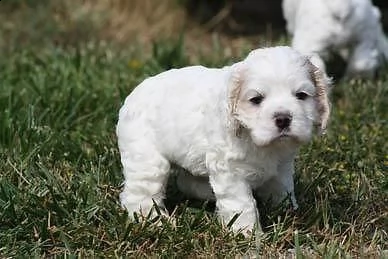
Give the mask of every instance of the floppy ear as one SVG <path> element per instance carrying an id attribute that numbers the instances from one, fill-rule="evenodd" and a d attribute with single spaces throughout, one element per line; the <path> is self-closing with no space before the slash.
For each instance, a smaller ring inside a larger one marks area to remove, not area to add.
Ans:
<path id="1" fill-rule="evenodd" d="M 236 136 L 240 136 L 243 126 L 237 118 L 237 108 L 239 100 L 242 85 L 244 81 L 244 77 L 246 70 L 245 65 L 242 61 L 231 66 L 231 73 L 229 78 L 228 87 L 228 107 L 230 115 L 231 120 L 232 128 Z"/>
<path id="2" fill-rule="evenodd" d="M 320 133 L 325 134 L 330 113 L 329 93 L 331 86 L 331 81 L 324 71 L 316 66 L 311 62 L 309 58 L 307 58 L 307 63 L 310 75 L 316 88 L 316 93 L 314 97 L 316 104 L 319 116 L 318 126 L 320 127 Z"/>

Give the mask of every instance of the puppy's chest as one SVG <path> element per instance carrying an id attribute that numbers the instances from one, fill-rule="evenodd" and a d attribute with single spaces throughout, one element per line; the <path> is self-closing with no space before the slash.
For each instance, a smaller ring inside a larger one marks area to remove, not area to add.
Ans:
<path id="1" fill-rule="evenodd" d="M 252 188 L 256 188 L 262 185 L 266 181 L 274 176 L 278 174 L 278 163 L 277 159 L 272 158 L 268 157 L 255 156 L 251 156 L 243 160 L 234 162 L 231 166 L 236 173 L 244 177 L 249 184 Z"/>

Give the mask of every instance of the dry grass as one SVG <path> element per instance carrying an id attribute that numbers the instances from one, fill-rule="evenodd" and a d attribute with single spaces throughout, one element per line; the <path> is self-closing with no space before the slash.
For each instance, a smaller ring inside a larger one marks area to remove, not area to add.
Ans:
<path id="1" fill-rule="evenodd" d="M 256 46 L 272 46 L 275 39 L 270 27 L 263 35 L 257 35 L 246 37 L 236 35 L 232 36 L 212 31 L 205 26 L 201 26 L 189 17 L 182 3 L 177 0 L 169 0 L 159 1 L 156 5 L 154 0 L 71 0 L 67 1 L 55 0 L 43 0 L 37 4 L 27 0 L 16 0 L 13 4 L 8 3 L 0 12 L 0 33 L 5 36 L 0 39 L 0 49 L 8 49 L 17 46 L 34 46 L 43 47 L 48 45 L 73 46 L 92 41 L 102 41 L 114 44 L 119 48 L 130 49 L 136 49 L 140 46 L 146 52 L 150 53 L 154 42 L 167 39 L 176 39 L 184 32 L 185 40 L 184 49 L 192 62 L 198 62 L 197 56 L 212 56 L 215 48 L 221 54 L 227 58 L 239 56 L 242 49 L 249 49 Z"/>
<path id="2" fill-rule="evenodd" d="M 67 1 L 55 0 L 36 3 L 28 0 L 16 0 L 12 3 L 5 3 L 0 11 L 0 18 L 3 22 L 0 28 L 9 34 L 17 34 L 20 43 L 33 37 L 33 32 L 41 38 L 43 32 L 52 42 L 62 44 L 74 44 L 73 38 L 78 37 L 78 42 L 92 39 L 97 40 L 103 40 L 126 44 L 133 42 L 146 43 L 162 37 L 168 38 L 185 29 L 187 21 L 185 11 L 175 0 L 164 0 L 155 5 L 155 0 L 71 0 Z"/>
<path id="3" fill-rule="evenodd" d="M 101 17 L 99 27 L 101 28 L 100 35 L 101 37 L 114 40 L 118 42 L 125 43 L 136 41 L 145 42 L 151 41 L 157 38 L 164 37 L 171 37 L 175 35 L 185 27 L 187 23 L 187 18 L 184 9 L 179 6 L 176 0 L 169 0 L 159 1 L 156 5 L 154 0 L 85 0 L 80 4 L 69 4 L 69 6 L 74 8 L 83 15 L 91 17 Z"/>
<path id="4" fill-rule="evenodd" d="M 99 30 L 98 34 L 100 39 L 111 41 L 124 45 L 131 44 L 135 42 L 145 47 L 150 47 L 152 43 L 160 39 L 166 39 L 177 38 L 181 33 L 185 32 L 185 47 L 189 57 L 194 57 L 200 52 L 205 55 L 210 54 L 214 49 L 214 44 L 220 44 L 219 48 L 222 48 L 225 56 L 230 57 L 239 55 L 239 49 L 245 46 L 251 47 L 254 45 L 271 45 L 274 38 L 270 29 L 266 35 L 245 37 L 227 35 L 211 31 L 212 26 L 201 26 L 190 18 L 182 4 L 179 4 L 177 0 L 167 0 L 161 1 L 156 4 L 154 0 L 85 0 L 76 9 L 83 10 L 84 15 L 91 17 L 100 17 L 98 24 Z M 211 23 L 217 22 L 212 18 Z"/>

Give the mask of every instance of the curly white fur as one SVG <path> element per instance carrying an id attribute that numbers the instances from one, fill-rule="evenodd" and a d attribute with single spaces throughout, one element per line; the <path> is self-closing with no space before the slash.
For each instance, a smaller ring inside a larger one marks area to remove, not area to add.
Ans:
<path id="1" fill-rule="evenodd" d="M 178 184 L 184 192 L 205 199 L 216 199 L 217 210 L 222 219 L 227 222 L 236 214 L 241 213 L 234 225 L 235 229 L 245 228 L 248 232 L 257 223 L 260 228 L 257 218 L 258 213 L 252 191 L 265 198 L 272 197 L 273 201 L 279 202 L 290 194 L 294 207 L 297 207 L 294 191 L 293 177 L 294 171 L 293 161 L 299 146 L 311 138 L 314 124 L 325 127 L 329 112 L 327 93 L 329 83 L 323 72 L 313 66 L 307 58 L 287 46 L 253 50 L 244 61 L 219 69 L 196 66 L 170 70 L 145 80 L 127 97 L 120 111 L 117 129 L 118 141 L 125 180 L 124 189 L 120 196 L 122 205 L 127 209 L 130 215 L 134 212 L 148 213 L 153 205 L 153 201 L 162 208 L 166 183 L 171 163 L 177 164 L 191 173 L 184 173 L 178 177 Z"/>
<path id="2" fill-rule="evenodd" d="M 377 7 L 373 6 L 371 0 L 283 0 L 283 10 L 284 16 L 287 22 L 287 30 L 293 36 L 292 43 L 293 48 L 305 54 L 309 54 L 313 53 L 317 54 L 324 60 L 328 59 L 330 53 L 335 52 L 342 56 L 348 63 L 346 74 L 349 77 L 373 77 L 378 67 L 388 60 L 388 43 L 382 30 L 380 22 L 380 12 Z M 315 64 L 324 67 L 324 62 L 315 56 Z"/>

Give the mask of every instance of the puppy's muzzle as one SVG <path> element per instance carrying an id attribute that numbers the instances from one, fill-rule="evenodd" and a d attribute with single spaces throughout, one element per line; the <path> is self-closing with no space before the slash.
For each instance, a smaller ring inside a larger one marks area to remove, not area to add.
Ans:
<path id="1" fill-rule="evenodd" d="M 275 124 L 278 128 L 281 131 L 289 127 L 291 123 L 292 119 L 292 116 L 288 113 L 276 113 L 274 116 L 274 120 Z"/>

